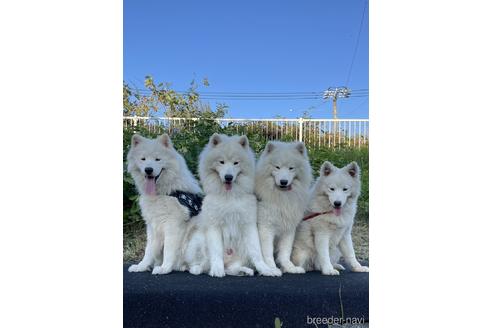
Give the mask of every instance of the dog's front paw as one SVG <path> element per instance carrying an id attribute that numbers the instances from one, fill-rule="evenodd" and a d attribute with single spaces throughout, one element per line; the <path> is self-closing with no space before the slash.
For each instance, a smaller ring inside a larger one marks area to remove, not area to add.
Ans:
<path id="1" fill-rule="evenodd" d="M 133 265 L 131 265 L 128 269 L 129 272 L 141 272 L 148 271 L 148 267 L 143 265 L 135 264 Z"/>
<path id="2" fill-rule="evenodd" d="M 359 265 L 361 266 L 357 266 L 352 269 L 353 272 L 369 272 L 369 268 L 366 266 L 365 266 Z"/>
<path id="3" fill-rule="evenodd" d="M 336 263 L 338 264 L 335 264 L 333 265 L 335 269 L 340 270 L 338 271 L 345 270 L 345 267 L 340 264 Z"/>
<path id="4" fill-rule="evenodd" d="M 172 267 L 156 266 L 158 267 L 154 267 L 152 274 L 156 275 L 157 274 L 167 274 L 171 272 L 172 271 Z"/>
<path id="5" fill-rule="evenodd" d="M 260 270 L 258 270 L 259 274 L 265 276 L 273 276 L 277 277 L 282 276 L 282 274 L 281 270 L 277 268 L 273 268 L 267 267 L 268 268 L 263 268 Z"/>
<path id="6" fill-rule="evenodd" d="M 322 270 L 322 274 L 325 275 L 338 275 L 340 274 L 339 271 L 333 268 L 329 269 L 326 269 Z"/>
<path id="7" fill-rule="evenodd" d="M 224 277 L 225 275 L 225 271 L 223 267 L 219 266 L 212 266 L 209 272 L 209 275 L 213 277 Z"/>
<path id="8" fill-rule="evenodd" d="M 245 267 L 241 267 L 239 271 L 245 275 L 249 276 L 253 276 L 254 274 L 254 270 L 250 269 L 252 268 Z"/>
<path id="9" fill-rule="evenodd" d="M 283 272 L 287 273 L 298 274 L 304 274 L 305 272 L 304 268 L 303 268 L 299 266 L 290 266 L 283 269 Z"/>
<path id="10" fill-rule="evenodd" d="M 202 272 L 202 267 L 199 265 L 194 265 L 190 267 L 189 272 L 194 275 L 200 275 Z"/>

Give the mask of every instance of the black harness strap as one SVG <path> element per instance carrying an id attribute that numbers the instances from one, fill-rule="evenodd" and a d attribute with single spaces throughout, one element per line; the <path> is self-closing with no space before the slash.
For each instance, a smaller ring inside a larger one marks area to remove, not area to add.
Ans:
<path id="1" fill-rule="evenodd" d="M 203 198 L 203 196 L 199 194 L 195 194 L 187 192 L 177 190 L 172 192 L 169 196 L 176 197 L 179 202 L 182 205 L 188 208 L 190 213 L 190 217 L 192 217 L 198 215 L 201 210 Z"/>

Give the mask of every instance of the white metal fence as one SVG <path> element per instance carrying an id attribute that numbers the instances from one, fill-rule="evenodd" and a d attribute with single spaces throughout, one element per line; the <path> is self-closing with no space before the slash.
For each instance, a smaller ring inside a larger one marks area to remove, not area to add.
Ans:
<path id="1" fill-rule="evenodd" d="M 223 118 L 208 120 L 215 122 L 221 129 L 226 129 L 230 132 L 241 133 L 253 133 L 265 138 L 265 140 L 295 140 L 302 141 L 307 145 L 311 147 L 359 147 L 368 146 L 369 138 L 369 119 L 305 119 L 301 118 L 297 119 L 245 119 Z M 166 132 L 172 136 L 174 134 L 184 130 L 189 130 L 195 128 L 200 119 L 194 118 L 152 117 L 123 117 L 123 124 L 125 128 L 130 128 L 138 126 L 144 127 L 153 132 Z"/>

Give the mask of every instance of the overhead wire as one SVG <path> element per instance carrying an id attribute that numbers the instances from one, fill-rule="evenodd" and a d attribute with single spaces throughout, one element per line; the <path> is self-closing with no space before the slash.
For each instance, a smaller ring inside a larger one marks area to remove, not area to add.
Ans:
<path id="1" fill-rule="evenodd" d="M 363 12 L 360 24 L 357 38 L 356 42 L 356 46 L 354 50 L 352 58 L 347 77 L 345 85 L 348 85 L 351 75 L 353 66 L 357 52 L 359 44 L 361 32 L 362 30 L 364 19 L 365 14 L 367 6 L 367 1 L 365 1 Z"/>

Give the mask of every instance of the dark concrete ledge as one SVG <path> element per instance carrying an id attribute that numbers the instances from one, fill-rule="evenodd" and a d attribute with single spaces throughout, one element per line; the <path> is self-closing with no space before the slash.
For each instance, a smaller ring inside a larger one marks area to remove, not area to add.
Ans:
<path id="1" fill-rule="evenodd" d="M 227 276 L 223 278 L 213 278 L 206 275 L 194 276 L 188 273 L 176 272 L 166 275 L 153 275 L 149 272 L 141 273 L 128 273 L 128 265 L 124 265 L 124 326 L 133 328 L 142 327 L 274 327 L 275 318 L 279 318 L 283 328 L 294 327 L 316 327 L 308 323 L 308 317 L 329 320 L 335 320 L 339 318 L 363 320 L 369 322 L 369 273 L 342 272 L 340 276 L 324 276 L 319 272 L 311 272 L 299 275 L 285 274 L 279 278 L 258 276 L 250 277 L 239 277 Z M 327 327 L 327 324 L 318 325 L 318 327 Z"/>

